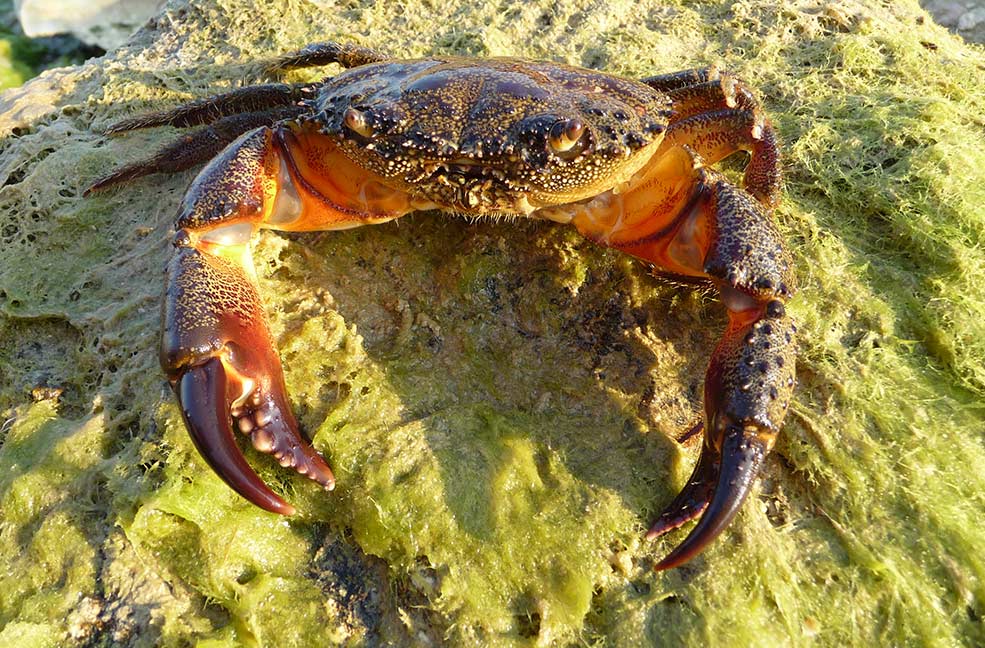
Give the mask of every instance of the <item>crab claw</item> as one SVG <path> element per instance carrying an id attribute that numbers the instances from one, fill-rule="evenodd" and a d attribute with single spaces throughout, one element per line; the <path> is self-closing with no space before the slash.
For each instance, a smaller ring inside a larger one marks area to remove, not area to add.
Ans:
<path id="1" fill-rule="evenodd" d="M 219 359 L 213 358 L 205 363 L 190 369 L 183 374 L 174 387 L 185 424 L 196 447 L 202 456 L 219 477 L 244 498 L 265 510 L 286 515 L 294 514 L 294 508 L 270 490 L 247 463 L 236 443 L 229 423 L 226 400 L 227 381 Z"/>
<path id="2" fill-rule="evenodd" d="M 762 435 L 753 425 L 746 428 L 731 424 L 726 426 L 723 445 L 720 451 L 706 443 L 691 479 L 683 491 L 653 525 L 647 535 L 648 539 L 656 537 L 703 513 L 701 518 L 682 543 L 653 568 L 658 571 L 669 569 L 683 564 L 698 554 L 727 527 L 744 502 L 772 444 L 772 435 Z"/>
<path id="3" fill-rule="evenodd" d="M 658 517 L 647 534 L 647 539 L 653 539 L 700 516 L 700 520 L 680 545 L 653 567 L 659 572 L 685 563 L 699 553 L 727 527 L 748 495 L 776 438 L 787 409 L 793 386 L 794 354 L 793 335 L 795 327 L 779 301 L 772 301 L 748 311 L 730 313 L 730 324 L 713 355 L 706 378 L 705 394 L 707 426 L 701 454 L 690 479 L 682 491 Z"/>
<path id="4" fill-rule="evenodd" d="M 689 481 L 682 490 L 657 518 L 651 526 L 646 536 L 646 540 L 651 540 L 679 527 L 696 518 L 707 508 L 716 488 L 721 456 L 721 450 L 705 445 Z"/>
<path id="5" fill-rule="evenodd" d="M 187 430 L 203 458 L 225 482 L 248 501 L 268 511 L 289 515 L 295 510 L 268 487 L 250 467 L 236 443 L 233 428 L 248 436 L 257 450 L 274 456 L 282 466 L 290 467 L 331 491 L 335 478 L 326 463 L 302 435 L 288 404 L 281 365 L 272 345 L 253 280 L 237 262 L 185 245 L 189 239 L 178 235 L 176 252 L 169 265 L 161 361 L 178 399 Z"/>

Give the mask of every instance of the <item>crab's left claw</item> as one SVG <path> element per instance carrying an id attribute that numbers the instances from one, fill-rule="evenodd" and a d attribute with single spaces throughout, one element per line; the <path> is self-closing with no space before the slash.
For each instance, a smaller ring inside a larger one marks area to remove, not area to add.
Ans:
<path id="1" fill-rule="evenodd" d="M 186 370 L 174 386 L 184 422 L 197 449 L 213 470 L 232 488 L 249 501 L 269 511 L 286 515 L 294 514 L 294 508 L 270 490 L 247 463 L 236 443 L 230 426 L 226 396 L 227 380 L 219 358 L 211 358 L 203 364 Z"/>
<path id="2" fill-rule="evenodd" d="M 234 439 L 233 427 L 249 437 L 256 449 L 274 456 L 281 465 L 290 467 L 330 490 L 334 487 L 334 475 L 321 457 L 301 435 L 287 400 L 281 365 L 269 335 L 251 273 L 252 265 L 244 267 L 246 251 L 223 255 L 231 250 L 196 243 L 187 232 L 180 232 L 176 240 L 177 250 L 169 265 L 161 361 L 175 391 L 189 434 L 204 459 L 228 485 L 250 502 L 269 511 L 290 516 L 295 509 L 268 488 L 246 462 Z"/>

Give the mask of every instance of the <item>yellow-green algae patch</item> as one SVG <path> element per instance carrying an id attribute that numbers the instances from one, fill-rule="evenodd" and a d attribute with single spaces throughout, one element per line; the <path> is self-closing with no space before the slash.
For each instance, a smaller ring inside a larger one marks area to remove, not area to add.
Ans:
<path id="1" fill-rule="evenodd" d="M 985 642 L 985 446 L 985 282 L 981 281 L 985 227 L 985 53 L 938 29 L 914 3 L 814 2 L 663 3 L 566 1 L 460 7 L 436 26 L 432 5 L 399 3 L 312 4 L 210 0 L 171 4 L 123 49 L 79 68 L 51 71 L 0 103 L 0 642 L 24 645 L 570 645 L 973 645 Z M 545 223 L 466 221 L 425 213 L 380 226 L 324 235 L 263 235 L 255 257 L 298 417 L 334 467 L 340 485 L 330 495 L 247 449 L 260 475 L 299 507 L 295 518 L 280 518 L 248 506 L 205 467 L 187 437 L 155 359 L 161 282 L 173 214 L 191 174 L 150 178 L 85 200 L 79 194 L 90 180 L 178 136 L 171 128 L 106 139 L 97 132 L 115 119 L 257 80 L 264 58 L 325 38 L 350 39 L 412 57 L 437 52 L 550 58 L 635 76 L 716 63 L 733 68 L 757 87 L 784 140 L 786 192 L 777 214 L 795 257 L 801 290 L 790 306 L 800 325 L 799 386 L 789 419 L 759 489 L 727 532 L 691 565 L 659 575 L 649 569 L 683 534 L 648 544 L 640 540 L 646 524 L 685 482 L 698 449 L 674 441 L 699 415 L 702 373 L 724 319 L 715 300 L 652 278 L 631 260 L 594 248 L 565 228 Z"/>

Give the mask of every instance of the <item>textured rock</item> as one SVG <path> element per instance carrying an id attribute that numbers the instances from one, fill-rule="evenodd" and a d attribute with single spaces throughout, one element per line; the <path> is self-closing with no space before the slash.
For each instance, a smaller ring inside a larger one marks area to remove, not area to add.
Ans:
<path id="1" fill-rule="evenodd" d="M 297 2 L 176 1 L 120 50 L 80 67 L 47 72 L 0 104 L 0 645 L 569 645 L 952 645 L 985 643 L 985 528 L 981 525 L 985 426 L 985 249 L 985 155 L 981 148 L 985 94 L 980 52 L 938 26 L 915 3 L 758 1 L 672 4 L 570 0 L 462 7 L 438 23 L 429 4 L 372 3 L 323 8 Z M 331 495 L 252 452 L 248 458 L 300 511 L 290 521 L 256 510 L 238 498 L 204 467 L 186 434 L 156 361 L 161 280 L 174 213 L 191 174 L 149 178 L 85 200 L 80 190 L 120 161 L 140 157 L 180 134 L 166 128 L 110 139 L 99 132 L 117 119 L 259 80 L 267 58 L 321 38 L 350 38 L 409 57 L 438 52 L 552 58 L 635 76 L 718 62 L 736 70 L 758 88 L 785 144 L 786 189 L 778 214 L 802 287 L 789 309 L 799 322 L 802 348 L 795 402 L 763 481 L 729 530 L 693 564 L 657 575 L 649 568 L 682 534 L 649 545 L 640 541 L 646 524 L 687 479 L 698 449 L 673 440 L 698 416 L 704 366 L 724 320 L 717 302 L 651 277 L 637 263 L 595 248 L 563 227 L 544 223 L 473 223 L 425 213 L 387 225 L 314 236 L 264 235 L 256 252 L 262 287 L 300 420 L 335 467 L 340 485 Z"/>
<path id="2" fill-rule="evenodd" d="M 18 18 L 26 35 L 33 37 L 70 33 L 86 43 L 97 45 L 108 50 L 118 47 L 141 25 L 163 7 L 165 0 L 14 0 Z"/>

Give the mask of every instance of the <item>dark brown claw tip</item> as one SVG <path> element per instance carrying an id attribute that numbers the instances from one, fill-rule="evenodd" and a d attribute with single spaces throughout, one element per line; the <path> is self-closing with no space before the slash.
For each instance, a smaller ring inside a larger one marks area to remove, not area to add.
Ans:
<path id="1" fill-rule="evenodd" d="M 760 470 L 770 445 L 768 439 L 772 436 L 755 426 L 741 427 L 737 425 L 729 425 L 725 432 L 721 459 L 716 486 L 710 502 L 698 523 L 681 544 L 662 560 L 653 567 L 656 572 L 682 565 L 698 554 L 725 529 L 737 513 L 748 494 Z M 707 445 L 703 450 L 702 458 L 710 452 Z M 693 478 L 682 494 L 690 489 Z M 700 458 L 696 474 L 703 464 Z"/>
<path id="2" fill-rule="evenodd" d="M 655 520 L 646 535 L 646 540 L 652 540 L 698 517 L 708 506 L 713 494 L 718 475 L 720 454 L 713 448 L 705 446 L 691 476 L 683 489 Z"/>
<path id="3" fill-rule="evenodd" d="M 234 439 L 227 408 L 227 380 L 221 361 L 217 358 L 212 358 L 202 364 L 190 368 L 179 378 L 174 387 L 185 424 L 194 443 L 201 455 L 222 480 L 248 501 L 268 511 L 291 516 L 296 510 L 276 494 L 261 480 L 247 463 Z"/>

